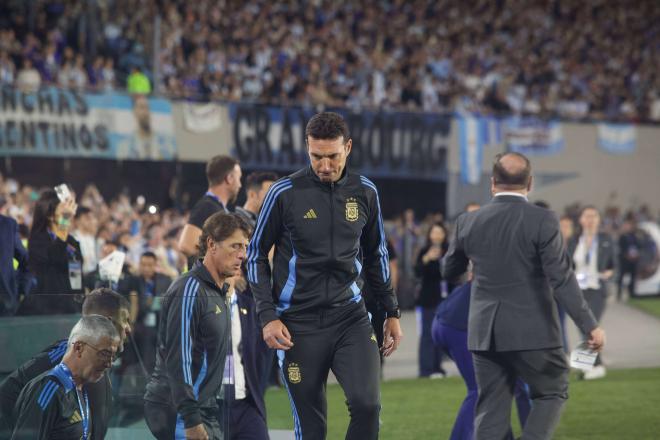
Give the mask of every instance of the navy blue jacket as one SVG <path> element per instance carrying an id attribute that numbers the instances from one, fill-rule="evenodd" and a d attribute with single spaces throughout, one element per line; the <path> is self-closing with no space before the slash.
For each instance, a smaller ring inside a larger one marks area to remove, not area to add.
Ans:
<path id="1" fill-rule="evenodd" d="M 0 258 L 0 315 L 4 309 L 12 311 L 17 303 L 18 298 L 20 294 L 26 294 L 25 289 L 29 278 L 28 265 L 28 254 L 21 241 L 18 232 L 18 226 L 15 220 L 6 216 L 0 215 Z M 14 270 L 13 261 L 14 257 L 18 262 L 18 270 Z"/>
<path id="2" fill-rule="evenodd" d="M 458 330 L 467 331 L 470 302 L 471 281 L 456 288 L 452 292 L 437 308 L 435 317 L 435 321 Z"/>
<path id="3" fill-rule="evenodd" d="M 256 310 L 256 306 L 253 298 L 249 294 L 237 292 L 237 301 L 241 324 L 241 340 L 240 347 L 246 380 L 246 385 L 257 406 L 258 410 L 266 421 L 266 410 L 264 400 L 264 390 L 261 384 L 261 376 L 264 363 L 268 348 L 263 340 L 262 335 L 261 327 L 257 318 Z"/>

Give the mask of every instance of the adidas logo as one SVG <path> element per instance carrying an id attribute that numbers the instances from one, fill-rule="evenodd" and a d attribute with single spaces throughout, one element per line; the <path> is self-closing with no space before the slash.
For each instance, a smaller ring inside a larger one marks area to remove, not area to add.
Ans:
<path id="1" fill-rule="evenodd" d="M 220 314 L 222 311 L 220 307 L 216 304 L 215 309 L 215 314 Z"/>
<path id="2" fill-rule="evenodd" d="M 304 216 L 303 218 L 306 219 L 315 219 L 317 218 L 317 214 L 315 213 L 314 209 L 310 209 Z"/>
<path id="3" fill-rule="evenodd" d="M 69 421 L 70 424 L 75 424 L 81 422 L 82 422 L 82 418 L 77 410 L 76 410 L 70 418 Z"/>

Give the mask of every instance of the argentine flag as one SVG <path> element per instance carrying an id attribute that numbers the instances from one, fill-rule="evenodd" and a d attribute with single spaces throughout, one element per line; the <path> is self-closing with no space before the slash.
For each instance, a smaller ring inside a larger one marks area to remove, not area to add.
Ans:
<path id="1" fill-rule="evenodd" d="M 599 148 L 611 154 L 619 155 L 632 154 L 636 148 L 636 127 L 630 124 L 601 123 L 597 125 L 597 141 Z"/>

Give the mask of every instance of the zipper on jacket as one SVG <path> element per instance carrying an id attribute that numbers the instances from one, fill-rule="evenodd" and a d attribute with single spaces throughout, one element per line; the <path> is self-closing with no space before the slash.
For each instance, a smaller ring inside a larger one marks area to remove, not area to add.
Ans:
<path id="1" fill-rule="evenodd" d="M 330 241 L 331 251 L 330 255 L 331 257 L 331 261 L 334 261 L 335 256 L 334 253 L 334 191 L 335 185 L 333 181 L 330 184 Z M 330 294 L 329 291 L 329 277 L 326 273 L 326 304 L 328 303 Z"/>

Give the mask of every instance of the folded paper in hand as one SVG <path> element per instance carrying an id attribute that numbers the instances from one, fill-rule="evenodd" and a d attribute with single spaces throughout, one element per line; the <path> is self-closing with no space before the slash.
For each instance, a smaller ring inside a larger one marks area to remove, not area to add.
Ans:
<path id="1" fill-rule="evenodd" d="M 579 345 L 571 352 L 570 357 L 570 366 L 584 371 L 588 371 L 592 369 L 597 359 L 598 353 L 589 348 L 588 344 L 584 342 Z"/>
<path id="2" fill-rule="evenodd" d="M 99 273 L 101 280 L 117 283 L 121 275 L 126 254 L 119 251 L 113 251 L 111 254 L 99 261 Z"/>

